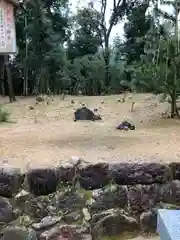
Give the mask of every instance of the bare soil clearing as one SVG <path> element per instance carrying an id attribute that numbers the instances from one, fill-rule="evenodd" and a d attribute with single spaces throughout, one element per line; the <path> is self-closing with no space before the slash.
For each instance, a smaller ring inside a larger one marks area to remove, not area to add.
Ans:
<path id="1" fill-rule="evenodd" d="M 6 161 L 15 166 L 24 168 L 30 165 L 31 167 L 44 166 L 53 166 L 68 161 L 69 157 L 74 155 L 81 156 L 87 161 L 93 162 L 108 161 L 106 162 L 121 161 L 155 161 L 164 162 L 179 161 L 180 157 L 180 136 L 179 132 L 180 126 L 180 120 L 162 119 L 161 113 L 168 109 L 168 103 L 158 103 L 156 97 L 149 94 L 132 94 L 132 96 L 127 96 L 127 101 L 124 103 L 116 102 L 121 96 L 81 97 L 68 96 L 62 101 L 58 95 L 48 106 L 43 102 L 37 105 L 35 105 L 36 100 L 32 97 L 26 98 L 18 97 L 16 102 L 12 104 L 6 104 L 5 107 L 12 114 L 11 118 L 14 123 L 6 123 L 0 124 L 0 161 Z M 81 102 L 85 103 L 91 109 L 97 108 L 99 113 L 102 117 L 102 121 L 91 122 L 87 121 L 73 122 L 73 111 L 79 107 Z M 136 126 L 136 130 L 123 132 L 116 130 L 116 126 L 127 117 L 132 119 Z M 130 112 L 133 100 L 135 103 L 134 111 Z M 27 109 L 30 105 L 36 106 L 34 110 Z M 0 103 L 3 103 L 9 99 L 1 98 Z M 71 104 L 72 98 L 76 104 Z M 104 100 L 103 104 L 100 102 Z"/>
<path id="2" fill-rule="evenodd" d="M 143 237 L 139 236 L 141 237 L 134 238 L 130 240 L 159 240 L 161 239 L 157 236 L 158 237 Z M 129 240 L 131 239 L 126 239 Z"/>

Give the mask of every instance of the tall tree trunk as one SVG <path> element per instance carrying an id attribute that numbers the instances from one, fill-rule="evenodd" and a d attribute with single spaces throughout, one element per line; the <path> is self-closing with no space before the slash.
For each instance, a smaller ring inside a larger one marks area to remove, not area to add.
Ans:
<path id="1" fill-rule="evenodd" d="M 108 88 L 110 84 L 110 80 L 109 67 L 109 38 L 107 35 L 105 38 L 105 46 L 104 53 L 105 69 L 105 85 L 108 91 Z"/>
<path id="2" fill-rule="evenodd" d="M 26 64 L 24 70 L 24 79 L 23 94 L 24 96 L 28 96 L 28 70 L 27 66 L 28 50 L 28 43 L 27 28 L 27 15 L 25 12 L 25 22 L 26 34 L 25 38 L 26 44 Z"/>
<path id="3" fill-rule="evenodd" d="M 16 101 L 15 95 L 14 92 L 12 80 L 12 76 L 10 67 L 9 62 L 9 55 L 5 55 L 4 58 L 5 64 L 7 75 L 8 88 L 9 92 L 9 98 L 10 102 L 12 102 Z"/>
<path id="4" fill-rule="evenodd" d="M 0 59 L 0 87 L 2 96 L 5 97 L 5 93 L 4 78 L 4 58 L 1 54 Z"/>
<path id="5" fill-rule="evenodd" d="M 174 118 L 176 116 L 177 110 L 176 112 L 177 107 L 176 106 L 177 90 L 177 64 L 175 59 L 174 69 L 175 67 L 174 74 L 173 89 L 172 96 L 171 113 L 171 118 Z M 176 43 L 175 48 L 175 52 L 176 56 L 178 55 L 179 51 L 179 44 L 178 27 L 178 15 L 179 13 L 178 0 L 176 0 L 175 3 L 175 18 L 176 16 L 175 25 L 175 42 L 176 40 L 175 45 Z"/>
<path id="6" fill-rule="evenodd" d="M 177 112 L 176 101 L 176 90 L 173 90 L 171 96 L 171 118 L 174 118 L 175 117 Z"/>

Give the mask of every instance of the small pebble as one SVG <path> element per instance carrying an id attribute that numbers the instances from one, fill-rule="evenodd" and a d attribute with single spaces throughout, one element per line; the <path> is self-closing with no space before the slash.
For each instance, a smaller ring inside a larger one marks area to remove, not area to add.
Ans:
<path id="1" fill-rule="evenodd" d="M 34 110 L 36 108 L 33 106 L 29 106 L 29 110 Z"/>

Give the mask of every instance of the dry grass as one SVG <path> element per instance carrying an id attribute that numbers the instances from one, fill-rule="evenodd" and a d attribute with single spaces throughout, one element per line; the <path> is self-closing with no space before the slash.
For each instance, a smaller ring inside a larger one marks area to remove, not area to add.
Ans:
<path id="1" fill-rule="evenodd" d="M 167 109 L 168 103 L 158 103 L 155 97 L 151 95 L 137 94 L 133 94 L 132 98 L 128 97 L 125 103 L 116 102 L 119 96 L 85 97 L 78 97 L 68 96 L 63 102 L 58 95 L 48 106 L 43 103 L 35 105 L 35 98 L 25 98 L 19 97 L 17 102 L 5 105 L 8 111 L 12 113 L 12 120 L 16 123 L 6 123 L 0 125 L 0 161 L 8 160 L 10 164 L 24 168 L 27 164 L 35 167 L 40 166 L 55 165 L 68 160 L 70 156 L 74 155 L 81 156 L 87 161 L 93 162 L 106 161 L 110 162 L 115 161 L 152 161 L 167 162 L 179 160 L 180 150 L 178 147 L 180 143 L 180 135 L 178 129 L 180 126 L 180 120 L 161 119 L 161 113 Z M 73 122 L 73 115 L 74 109 L 80 106 L 80 102 L 85 102 L 90 109 L 98 108 L 98 112 L 102 116 L 103 120 L 98 122 Z M 137 129 L 135 131 L 123 132 L 116 130 L 116 127 L 125 117 L 130 117 L 136 125 Z M 34 105 L 36 109 L 32 110 L 28 109 L 29 105 Z M 132 102 L 135 102 L 134 111 L 131 112 Z M 5 99 L 1 97 L 0 103 L 4 103 Z M 76 104 L 70 103 L 73 98 Z M 103 98 L 104 104 L 100 103 Z"/>

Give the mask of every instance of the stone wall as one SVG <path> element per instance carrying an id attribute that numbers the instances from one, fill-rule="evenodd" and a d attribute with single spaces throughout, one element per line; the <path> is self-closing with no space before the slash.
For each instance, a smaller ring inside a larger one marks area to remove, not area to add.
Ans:
<path id="1" fill-rule="evenodd" d="M 112 164 L 102 163 L 94 164 L 79 162 L 74 165 L 70 164 L 49 169 L 33 169 L 23 173 L 18 169 L 5 165 L 1 166 L 0 171 L 0 224 L 2 233 L 0 240 L 15 239 L 15 234 L 19 240 L 37 239 L 56 240 L 60 239 L 79 240 L 101 239 L 106 235 L 112 236 L 116 235 L 118 236 L 124 232 L 155 232 L 156 228 L 156 212 L 158 208 L 173 208 L 177 209 L 180 204 L 180 163 L 173 163 L 166 165 L 155 163 L 122 163 Z"/>

